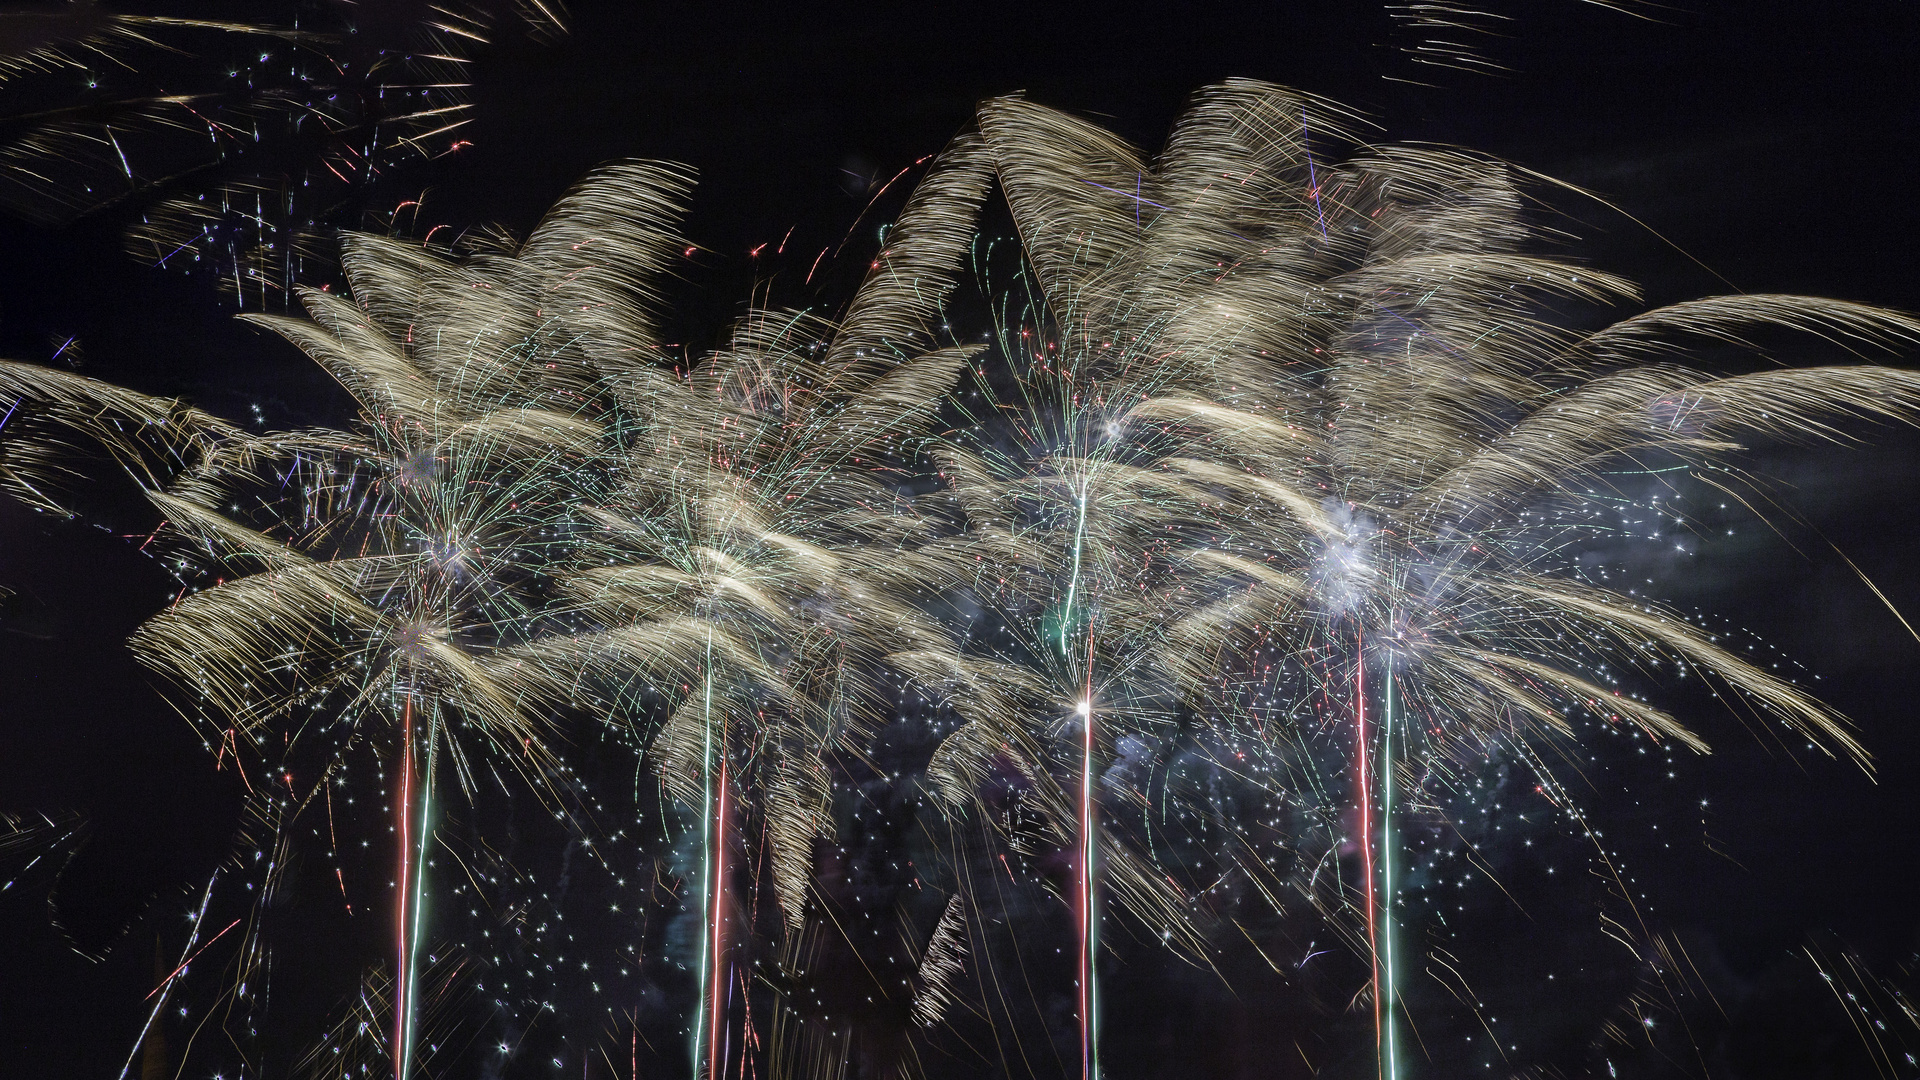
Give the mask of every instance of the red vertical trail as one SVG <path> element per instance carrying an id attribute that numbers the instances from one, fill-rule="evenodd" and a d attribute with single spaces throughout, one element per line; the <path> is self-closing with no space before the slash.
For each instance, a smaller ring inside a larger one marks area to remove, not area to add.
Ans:
<path id="1" fill-rule="evenodd" d="M 399 809 L 399 893 L 397 931 L 397 959 L 395 979 L 393 1056 L 396 1080 L 404 1080 L 406 1021 L 408 1013 L 408 923 L 410 888 L 410 858 L 411 782 L 413 770 L 412 739 L 412 705 L 410 694 L 403 703 L 403 735 Z"/>
<path id="2" fill-rule="evenodd" d="M 722 758 L 718 781 L 718 805 L 715 822 L 714 871 L 711 887 L 711 960 L 713 976 L 710 982 L 711 994 L 708 1045 L 708 1077 L 716 1079 L 725 1076 L 725 1053 L 721 1048 L 720 1034 L 723 1023 L 720 989 L 729 982 L 721 967 L 723 946 L 724 890 L 726 855 L 725 829 L 727 818 L 727 762 Z"/>
<path id="3" fill-rule="evenodd" d="M 1377 1056 L 1382 1045 L 1382 1004 L 1380 992 L 1379 953 L 1376 926 L 1376 904 L 1371 815 L 1371 778 L 1365 684 L 1365 657 L 1363 632 L 1356 629 L 1356 651 L 1355 699 L 1357 720 L 1356 749 L 1358 765 L 1358 795 L 1361 823 L 1360 845 L 1363 856 L 1367 929 L 1370 953 L 1372 995 Z"/>

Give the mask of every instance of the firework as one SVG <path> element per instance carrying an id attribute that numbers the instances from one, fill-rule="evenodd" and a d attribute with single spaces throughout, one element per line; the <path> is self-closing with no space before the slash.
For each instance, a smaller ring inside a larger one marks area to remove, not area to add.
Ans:
<path id="1" fill-rule="evenodd" d="M 778 919 L 796 952 L 816 839 L 827 832 L 830 755 L 856 756 L 886 693 L 867 667 L 882 651 L 916 643 L 933 652 L 947 640 L 913 608 L 890 603 L 872 566 L 915 528 L 900 490 L 915 439 L 976 348 L 936 348 L 931 326 L 967 248 L 984 174 L 965 142 L 934 170 L 838 326 L 798 312 L 755 313 L 713 357 L 683 369 L 658 349 L 651 282 L 683 246 L 669 230 L 685 181 L 672 170 L 642 165 L 610 170 L 564 200 L 527 241 L 464 258 L 364 235 L 346 243 L 349 297 L 305 291 L 311 319 L 255 318 L 300 346 L 355 398 L 361 417 L 352 429 L 250 435 L 203 412 L 63 373 L 13 365 L 0 373 L 19 395 L 7 462 L 14 488 L 63 509 L 88 454 L 130 479 L 165 518 L 161 542 L 190 587 L 134 637 L 138 654 L 187 690 L 219 753 L 272 759 L 250 818 L 273 888 L 294 820 L 324 808 L 326 843 L 335 846 L 334 795 L 357 748 L 372 744 L 398 839 L 395 961 L 355 1000 L 386 1002 L 394 1025 L 384 1044 L 398 1075 L 411 1074 L 431 837 L 440 841 L 438 779 L 450 774 L 469 799 L 504 767 L 555 797 L 570 769 L 555 757 L 546 715 L 596 707 L 621 724 L 649 723 L 659 701 L 677 702 L 648 745 L 666 788 L 700 813 L 705 941 L 694 1055 L 702 1068 L 724 1065 L 737 923 L 758 934 L 754 917 L 730 915 L 734 818 L 760 836 Z M 949 905 L 926 948 L 914 1009 L 931 1024 L 958 955 L 959 908 Z M 481 842 L 474 886 L 522 877 Z M 266 952 L 250 931 L 248 956 Z"/>
<path id="2" fill-rule="evenodd" d="M 1525 16 L 1537 14 L 1537 10 L 1510 15 L 1500 4 L 1469 4 L 1448 0 L 1422 0 L 1409 3 L 1389 3 L 1382 5 L 1400 40 L 1393 46 L 1409 66 L 1404 74 L 1383 76 L 1390 81 L 1430 86 L 1427 81 L 1443 70 L 1476 75 L 1500 75 L 1512 70 L 1488 47 L 1494 40 L 1519 36 L 1510 32 Z M 1652 6 L 1639 0 L 1581 0 L 1588 5 L 1644 19 L 1653 18 Z"/>
<path id="3" fill-rule="evenodd" d="M 349 5 L 282 3 L 242 21 L 208 19 L 198 5 L 172 5 L 178 12 L 125 12 L 88 0 L 56 12 L 0 14 L 0 78 L 10 102 L 0 121 L 0 205 L 38 224 L 59 225 L 118 206 L 130 208 L 123 245 L 132 259 L 209 279 L 245 310 L 286 306 L 296 282 L 335 274 L 333 230 L 392 224 L 406 209 L 418 214 L 419 164 L 454 153 L 472 116 L 470 68 L 494 35 L 513 23 L 542 40 L 566 33 L 565 8 L 553 3 L 392 4 L 375 11 L 348 11 Z"/>
<path id="4" fill-rule="evenodd" d="M 1252 748 L 1237 773 L 1254 788 L 1315 802 L 1324 853 L 1300 888 L 1328 913 L 1352 913 L 1346 937 L 1364 957 L 1382 1075 L 1395 1072 L 1394 818 L 1495 752 L 1526 760 L 1552 785 L 1542 753 L 1572 734 L 1571 717 L 1588 716 L 1699 750 L 1705 743 L 1619 676 L 1641 670 L 1700 680 L 1739 714 L 1774 720 L 1830 752 L 1865 760 L 1842 717 L 1676 612 L 1581 571 L 1578 546 L 1604 533 L 1609 466 L 1686 467 L 1728 485 L 1735 474 L 1710 470 L 1751 439 L 1848 442 L 1858 421 L 1911 421 L 1920 411 L 1920 375 L 1880 366 L 1780 368 L 1723 377 L 1678 364 L 1697 343 L 1740 346 L 1767 329 L 1813 334 L 1850 347 L 1903 348 L 1920 336 L 1914 319 L 1856 304 L 1800 297 L 1739 295 L 1679 303 L 1584 333 L 1567 329 L 1556 307 L 1631 301 L 1630 282 L 1536 254 L 1518 170 L 1476 155 L 1422 147 L 1372 147 L 1335 162 L 1326 151 L 1355 142 L 1353 118 L 1327 101 L 1239 81 L 1203 91 L 1155 162 L 1093 125 L 1011 98 L 984 105 L 979 123 L 1039 294 L 1005 351 L 1022 374 L 1017 450 L 990 458 L 950 450 L 942 463 L 977 560 L 947 560 L 947 584 L 994 596 L 965 562 L 1026 583 L 992 600 L 1019 640 L 1001 659 L 968 659 L 972 687 L 1015 662 L 929 769 L 956 800 L 976 797 L 990 761 L 1016 747 L 1057 845 L 1077 844 L 1083 1075 L 1097 1072 L 1093 892 L 1119 861 L 1095 835 L 1122 830 L 1094 778 L 1178 747 L 1178 727 L 1199 719 L 1212 753 Z M 1215 806 L 1223 865 L 1272 899 L 1280 884 L 1242 822 Z M 1156 906 L 1134 894 L 1126 906 L 1180 924 L 1198 916 L 1170 896 Z M 1114 803 L 1156 801 L 1151 769 Z M 1361 863 L 1354 882 L 1336 872 L 1343 842 Z M 1134 830 L 1150 866 L 1157 828 Z M 1164 861 L 1144 881 L 1186 876 Z M 1313 838 L 1295 833 L 1283 845 L 1310 853 Z M 1344 742 L 1346 765 L 1324 751 Z"/>
<path id="5" fill-rule="evenodd" d="M 81 820 L 78 814 L 68 811 L 56 814 L 45 813 L 28 816 L 12 814 L 0 814 L 0 856 L 9 862 L 9 879 L 0 884 L 0 892 L 10 891 L 51 855 L 56 855 L 81 833 Z"/>
<path id="6" fill-rule="evenodd" d="M 302 298 L 313 319 L 259 318 L 300 347 L 350 393 L 361 414 L 353 427 L 251 435 L 196 410 L 61 373 L 12 365 L 0 372 L 27 412 L 9 445 L 8 480 L 46 506 L 61 503 L 50 483 L 81 450 L 107 455 L 165 518 L 158 535 L 187 586 L 174 604 L 142 625 L 131 642 L 140 660 L 178 683 L 205 724 L 209 746 L 270 778 L 252 809 L 274 852 L 260 898 L 271 895 L 292 820 L 325 806 L 331 839 L 334 790 L 359 748 L 371 744 L 399 838 L 391 1053 L 397 1076 L 411 1073 L 413 975 L 424 923 L 425 872 L 443 772 L 471 799 L 480 780 L 509 771 L 551 794 L 557 765 L 544 723 L 489 676 L 485 657 L 549 629 L 553 569 L 573 559 L 576 510 L 611 473 L 602 463 L 621 400 L 602 388 L 650 365 L 650 280 L 681 248 L 671 229 L 687 180 L 666 166 L 611 167 L 573 191 L 524 242 L 464 260 L 380 237 L 349 237 L 343 255 L 351 296 L 308 290 Z"/>
<path id="7" fill-rule="evenodd" d="M 675 228 L 688 178 L 664 165 L 619 165 L 571 192 L 524 242 L 483 240 L 453 252 L 364 235 L 345 241 L 346 294 L 303 292 L 310 319 L 257 317 L 319 363 L 350 394 L 357 416 L 343 427 L 257 434 L 194 408 L 51 370 L 0 364 L 0 479 L 43 507 L 67 509 L 100 472 L 129 481 L 164 522 L 146 542 L 177 570 L 183 592 L 133 638 L 139 657 L 181 689 L 214 754 L 254 788 L 238 856 L 205 888 L 186 949 L 156 994 L 155 1019 L 206 948 L 233 948 L 229 987 L 253 1018 L 273 964 L 266 914 L 305 836 L 322 837 L 343 907 L 351 902 L 334 823 L 386 824 L 351 807 L 372 788 L 393 816 L 393 959 L 362 973 L 334 1027 L 298 1066 L 417 1073 L 482 985 L 477 951 L 425 944 L 449 898 L 472 895 L 506 937 L 543 934 L 530 903 L 490 904 L 527 880 L 477 823 L 499 792 L 526 789 L 561 819 L 587 805 L 566 748 L 608 730 L 642 748 L 684 826 L 666 842 L 696 855 L 652 869 L 692 946 L 659 950 L 699 979 L 686 1025 L 693 1074 L 826 1075 L 862 1058 L 905 1074 L 918 1038 L 969 1010 L 993 1028 L 1013 1011 L 997 982 L 1022 903 L 1070 911 L 1078 1074 L 1100 1073 L 1102 934 L 1109 910 L 1203 965 L 1237 932 L 1283 976 L 1331 950 L 1254 933 L 1252 908 L 1307 913 L 1359 963 L 1321 978 L 1365 1025 L 1382 1075 L 1395 1074 L 1404 1015 L 1411 830 L 1495 757 L 1519 761 L 1579 821 L 1549 762 L 1589 723 L 1696 750 L 1704 740 L 1640 691 L 1658 675 L 1702 682 L 1732 708 L 1864 762 L 1843 718 L 1676 611 L 1621 589 L 1582 555 L 1618 530 L 1614 470 L 1685 470 L 1737 491 L 1740 439 L 1848 442 L 1856 423 L 1920 416 L 1920 376 L 1869 364 L 1712 375 L 1680 363 L 1697 344 L 1733 349 L 1785 330 L 1856 348 L 1910 345 L 1920 322 L 1837 300 L 1745 295 L 1688 302 L 1576 332 L 1564 309 L 1632 300 L 1629 282 L 1539 255 L 1520 172 L 1495 160 L 1434 148 L 1359 145 L 1359 121 L 1328 101 L 1243 81 L 1203 91 L 1154 161 L 1099 128 L 1015 98 L 994 101 L 927 174 L 842 317 L 755 309 L 711 355 L 677 357 L 658 342 L 656 282 L 686 249 Z M 874 971 L 849 909 L 823 887 L 822 844 L 863 819 L 856 782 L 911 787 L 878 763 L 910 710 L 939 735 L 920 773 L 943 813 L 923 815 L 911 899 L 891 896 L 905 970 Z M 976 213 L 996 179 L 1020 237 L 1018 288 L 1000 295 L 999 364 L 955 340 L 943 306 L 975 244 Z M 905 1036 L 882 1045 L 823 1003 L 834 934 Z M 452 843 L 449 779 L 477 819 L 468 851 Z M 234 921 L 215 909 L 229 881 L 251 893 Z M 586 824 L 567 823 L 593 857 L 611 863 Z M 637 1072 L 641 1020 L 622 1028 Z M 430 840 L 461 864 L 437 875 Z"/>
<path id="8" fill-rule="evenodd" d="M 974 141 L 964 139 L 934 164 L 837 324 L 799 311 L 756 311 L 736 328 L 724 348 L 682 368 L 653 370 L 622 385 L 634 416 L 608 497 L 585 510 L 602 527 L 565 587 L 587 632 L 543 637 L 507 654 L 498 667 L 519 693 L 560 703 L 591 698 L 617 722 L 651 726 L 648 754 L 668 791 L 685 806 L 701 808 L 702 991 L 691 1048 L 695 1074 L 722 1075 L 732 1045 L 746 1053 L 754 1031 L 731 1034 L 730 1005 L 748 937 L 768 932 L 787 941 L 783 965 L 798 967 L 817 842 L 832 837 L 831 782 L 839 761 L 857 760 L 894 700 L 880 670 L 887 653 L 951 651 L 947 631 L 888 589 L 888 567 L 921 528 L 903 497 L 917 443 L 978 347 L 940 346 L 940 308 L 964 261 L 986 180 Z M 952 967 L 953 946 L 935 946 L 927 956 L 934 972 Z M 778 917 L 759 919 L 758 884 L 768 885 Z M 798 1038 L 827 1042 L 827 1031 L 801 1032 Z"/>

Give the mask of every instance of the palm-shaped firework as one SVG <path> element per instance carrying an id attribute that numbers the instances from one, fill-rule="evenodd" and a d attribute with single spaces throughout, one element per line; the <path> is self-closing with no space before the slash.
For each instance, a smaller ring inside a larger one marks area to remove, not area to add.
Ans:
<path id="1" fill-rule="evenodd" d="M 745 959 L 741 931 L 786 941 L 783 968 L 799 969 L 817 841 L 832 837 L 831 776 L 865 753 L 866 737 L 898 701 L 881 668 L 888 652 L 951 650 L 945 630 L 887 588 L 887 568 L 921 530 L 903 495 L 916 446 L 977 347 L 941 346 L 941 308 L 968 250 L 986 178 L 974 141 L 963 139 L 942 156 L 887 234 L 887 243 L 838 325 L 800 311 L 755 311 L 739 324 L 725 347 L 683 369 L 651 371 L 622 385 L 635 417 L 607 494 L 584 509 L 601 527 L 565 587 L 587 631 L 543 637 L 507 654 L 498 668 L 520 694 L 566 703 L 591 696 L 626 722 L 667 716 L 650 738 L 650 756 L 668 791 L 702 817 L 703 991 L 693 1048 L 695 1070 L 720 1075 L 727 1067 L 729 1007 Z M 802 1028 L 799 1043 L 773 1054 L 815 1055 L 841 1041 Z M 762 918 L 754 898 L 764 880 L 774 901 Z M 747 858 L 730 860 L 736 829 Z"/>
<path id="2" fill-rule="evenodd" d="M 1594 535 L 1592 508 L 1610 462 L 1704 465 L 1741 448 L 1736 438 L 1847 441 L 1853 420 L 1912 419 L 1920 409 L 1920 375 L 1877 366 L 1782 368 L 1722 378 L 1664 361 L 1697 342 L 1742 346 L 1757 327 L 1811 332 L 1849 346 L 1910 344 L 1920 322 L 1846 302 L 1779 296 L 1725 296 L 1658 309 L 1593 332 L 1570 331 L 1556 307 L 1633 298 L 1629 282 L 1525 252 L 1534 237 L 1513 167 L 1471 155 L 1420 147 L 1379 147 L 1337 164 L 1315 154 L 1349 142 L 1353 119 L 1325 101 L 1243 81 L 1203 91 L 1154 163 L 1095 126 L 1015 99 L 987 103 L 979 122 L 1040 295 L 1008 352 L 1023 373 L 1031 433 L 1009 467 L 950 454 L 951 495 L 967 505 L 969 543 L 996 548 L 1040 590 L 1018 590 L 997 606 L 1026 628 L 1025 664 L 1002 688 L 1039 681 L 1045 695 L 972 695 L 977 718 L 935 756 L 957 798 L 974 794 L 994 756 L 1068 735 L 1076 744 L 1052 796 L 1029 801 L 1080 845 L 1082 1070 L 1093 1073 L 1095 834 L 1126 836 L 1202 894 L 1165 825 L 1128 826 L 1124 807 L 1178 801 L 1177 756 L 1199 749 L 1237 783 L 1304 804 L 1324 841 L 1282 827 L 1265 846 L 1216 791 L 1195 791 L 1185 814 L 1212 821 L 1214 865 L 1243 876 L 1275 904 L 1274 847 L 1293 848 L 1303 890 L 1325 908 L 1356 911 L 1350 936 L 1372 960 L 1376 1030 L 1392 1055 L 1392 936 L 1377 895 L 1393 885 L 1388 820 L 1409 785 L 1444 786 L 1456 767 L 1502 747 L 1530 761 L 1580 713 L 1702 748 L 1670 713 L 1618 688 L 1606 669 L 1662 666 L 1705 681 L 1736 709 L 1788 725 L 1818 744 L 1863 757 L 1842 719 L 1798 688 L 1736 655 L 1680 614 L 1581 577 L 1573 546 Z M 1342 887 L 1336 859 L 1345 833 L 1364 866 Z M 1346 746 L 1344 765 L 1314 753 L 1331 741 Z M 951 570 L 949 585 L 978 588 L 979 576 Z M 1107 886 L 1140 908 L 1134 889 Z"/>
<path id="3" fill-rule="evenodd" d="M 25 403 L 28 441 L 8 449 L 14 487 L 54 504 L 66 446 L 53 431 L 78 431 L 80 445 L 112 456 L 163 516 L 183 576 L 196 566 L 205 577 L 133 636 L 135 653 L 193 694 L 222 752 L 272 761 L 260 813 L 277 832 L 321 796 L 332 821 L 331 787 L 357 744 L 381 746 L 394 789 L 399 849 L 398 959 L 391 992 L 397 1025 L 388 1052 L 404 1076 L 413 1040 L 412 975 L 421 935 L 420 892 L 441 750 L 470 797 L 482 771 L 519 770 L 540 790 L 552 787 L 547 727 L 487 673 L 487 657 L 550 628 L 554 571 L 574 559 L 575 505 L 610 489 L 624 397 L 606 388 L 637 379 L 654 361 L 649 284 L 681 248 L 671 229 L 687 180 L 669 168 L 639 163 L 604 170 L 561 201 L 524 243 L 459 259 L 379 237 L 349 237 L 344 247 L 351 297 L 310 290 L 302 297 L 313 319 L 261 318 L 329 371 L 361 410 L 353 428 L 249 435 L 200 412 L 60 373 L 14 366 L 0 374 Z"/>

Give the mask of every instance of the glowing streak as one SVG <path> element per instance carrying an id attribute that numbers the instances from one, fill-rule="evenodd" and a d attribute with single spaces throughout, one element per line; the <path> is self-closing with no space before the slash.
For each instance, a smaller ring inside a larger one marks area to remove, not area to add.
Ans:
<path id="1" fill-rule="evenodd" d="M 721 972 L 723 941 L 722 926 L 724 908 L 720 901 L 725 871 L 725 818 L 727 811 L 727 762 L 723 753 L 718 779 L 718 803 L 714 826 L 716 844 L 713 861 L 714 871 L 711 885 L 712 909 L 710 928 L 713 978 L 709 987 L 712 996 L 708 1050 L 710 1059 L 708 1073 L 709 1078 L 723 1078 L 725 1067 L 725 1051 L 714 1057 L 716 1048 L 721 1047 L 720 1032 L 724 1019 L 720 996 L 721 986 L 730 986 L 730 978 Z"/>
<path id="2" fill-rule="evenodd" d="M 1136 209 L 1140 205 L 1150 205 L 1162 210 L 1171 210 L 1172 208 L 1164 204 L 1142 198 L 1138 193 L 1128 193 L 1122 190 L 1081 178 L 1082 183 L 1099 189 L 1121 195 L 1136 202 Z"/>
<path id="3" fill-rule="evenodd" d="M 1310 172 L 1310 189 L 1313 194 L 1320 230 L 1324 239 L 1329 238 L 1320 196 L 1320 189 L 1317 178 L 1317 171 L 1311 153 L 1306 111 L 1302 109 L 1302 142 Z"/>
<path id="4" fill-rule="evenodd" d="M 1071 656 L 1068 647 L 1068 635 L 1081 565 L 1087 506 L 1087 493 L 1084 485 L 1078 503 L 1078 516 L 1072 554 L 1072 567 L 1067 594 L 1062 613 L 1059 634 L 1059 644 L 1063 659 Z"/>
<path id="5" fill-rule="evenodd" d="M 1829 545 L 1844 560 L 1860 579 L 1895 617 L 1916 641 L 1920 641 L 1920 631 L 1916 631 L 1914 627 L 1881 590 L 1846 554 L 1829 540 Z M 0 425 L 4 425 L 4 419 L 0 419 Z"/>
<path id="6" fill-rule="evenodd" d="M 1369 940 L 1377 1053 L 1384 1059 L 1379 943 L 1376 928 L 1376 904 L 1371 805 L 1372 797 L 1369 758 L 1369 740 L 1366 711 L 1364 635 L 1356 630 L 1357 655 L 1355 693 L 1357 723 L 1356 750 L 1358 765 L 1358 795 L 1361 818 L 1360 833 L 1365 883 L 1367 930 Z"/>
<path id="7" fill-rule="evenodd" d="M 1077 978 L 1082 1046 L 1082 1075 L 1085 1080 L 1095 1080 L 1099 1077 L 1096 980 L 1097 923 L 1095 917 L 1095 829 L 1093 788 L 1094 744 L 1092 698 L 1093 640 L 1090 625 L 1082 699 L 1078 707 L 1083 724 L 1079 825 L 1081 849 L 1078 906 L 1080 950 Z M 1068 592 L 1061 615 L 1060 646 L 1063 657 L 1068 656 L 1068 635 L 1081 567 L 1090 479 L 1080 493 Z"/>
<path id="8" fill-rule="evenodd" d="M 702 810 L 703 892 L 702 923 L 709 931 L 717 925 L 717 879 L 713 847 L 713 746 L 711 713 L 712 693 L 712 634 L 709 629 L 706 642 L 705 677 L 703 688 L 703 727 L 704 731 L 703 774 L 704 793 Z M 692 1046 L 691 1077 L 696 1080 L 701 1076 L 703 1052 L 705 1046 L 707 997 L 710 979 L 709 959 L 717 959 L 717 948 L 708 947 L 701 950 L 700 967 L 700 995 L 697 1004 Z"/>
<path id="9" fill-rule="evenodd" d="M 161 1011 L 167 1003 L 170 991 L 181 971 L 176 971 L 174 976 L 170 976 L 162 985 L 162 989 L 156 1002 L 119 1075 L 118 1080 L 126 1080 L 133 1061 L 144 1044 Z M 181 968 L 185 967 L 195 953 L 194 948 L 198 942 L 213 889 L 219 877 L 219 870 L 216 869 L 210 880 L 195 918 L 188 942 L 183 950 Z"/>
<path id="10" fill-rule="evenodd" d="M 1091 701 L 1091 647 L 1086 692 L 1090 695 L 1080 706 L 1084 713 L 1081 782 L 1080 828 L 1081 834 L 1081 894 L 1080 898 L 1081 938 L 1079 973 L 1082 1025 L 1082 1074 L 1090 1080 L 1097 1080 L 1099 1073 L 1097 1019 L 1098 1000 L 1095 973 L 1097 954 L 1097 923 L 1095 917 L 1095 868 L 1096 846 L 1093 788 L 1094 780 L 1094 740 Z"/>
<path id="11" fill-rule="evenodd" d="M 411 878 L 411 797 L 413 765 L 412 699 L 409 693 L 403 703 L 401 790 L 399 812 L 400 837 L 399 852 L 399 892 L 397 922 L 398 941 L 395 978 L 394 1057 L 396 1080 L 405 1080 L 406 1060 L 405 1040 L 407 1032 L 409 973 L 408 921 Z"/>
<path id="12" fill-rule="evenodd" d="M 203 229 L 201 233 L 178 246 L 153 265 L 162 266 L 175 255 L 207 236 L 211 230 L 210 226 Z"/>
<path id="13" fill-rule="evenodd" d="M 130 165 L 126 156 L 110 126 L 106 125 L 105 130 L 108 135 L 110 143 L 114 148 L 122 166 L 125 174 L 131 180 L 133 175 Z"/>
<path id="14" fill-rule="evenodd" d="M 402 1078 L 410 1074 L 417 1016 L 413 991 L 415 986 L 419 938 L 424 912 L 424 887 L 433 784 L 437 751 L 436 725 L 430 722 L 428 729 L 428 751 L 426 767 L 422 781 L 416 861 L 412 878 L 414 891 L 411 901 L 411 922 L 405 941 L 406 984 L 409 991 L 404 1014 L 404 1038 L 400 1046 Z"/>
<path id="15" fill-rule="evenodd" d="M 187 971 L 193 959 L 210 947 L 241 922 L 241 919 L 236 919 L 184 960 L 158 985 L 142 1000 L 150 1000 L 156 995 L 161 993 L 169 987 L 173 981 Z"/>
<path id="16" fill-rule="evenodd" d="M 1397 1080 L 1397 1059 L 1393 1009 L 1397 996 L 1394 960 L 1392 914 L 1395 892 L 1393 883 L 1391 817 L 1393 801 L 1393 773 L 1392 742 L 1395 683 L 1391 657 L 1389 652 L 1382 723 L 1381 778 L 1382 800 L 1381 831 L 1381 859 L 1385 903 L 1380 930 L 1383 953 L 1382 969 L 1384 977 L 1384 1048 L 1381 1062 L 1384 1080 Z"/>

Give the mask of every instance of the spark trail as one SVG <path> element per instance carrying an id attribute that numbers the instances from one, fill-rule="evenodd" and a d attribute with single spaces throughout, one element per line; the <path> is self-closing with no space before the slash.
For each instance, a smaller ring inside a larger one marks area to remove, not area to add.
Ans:
<path id="1" fill-rule="evenodd" d="M 1384 1039 L 1381 1044 L 1381 1070 L 1384 1080 L 1399 1080 L 1395 1011 L 1398 1004 L 1393 915 L 1396 895 L 1393 866 L 1394 761 L 1393 748 L 1395 680 L 1392 651 L 1385 652 L 1387 670 L 1384 680 L 1384 702 L 1381 727 L 1382 741 L 1379 770 L 1381 779 L 1381 854 L 1384 902 L 1379 933 L 1382 947 Z"/>
<path id="2" fill-rule="evenodd" d="M 1093 673 L 1095 654 L 1093 620 L 1089 617 L 1081 696 L 1077 708 L 1082 730 L 1078 793 L 1078 843 L 1076 911 L 1077 931 L 1077 1009 L 1081 1040 L 1081 1075 L 1088 1080 L 1098 1080 L 1097 893 L 1097 827 L 1094 760 L 1096 742 Z M 1067 592 L 1062 610 L 1059 643 L 1063 661 L 1072 662 L 1068 636 L 1074 617 L 1074 603 L 1078 593 L 1085 535 L 1089 483 L 1083 484 L 1078 498 Z"/>
<path id="3" fill-rule="evenodd" d="M 707 1029 L 707 1016 L 711 1013 L 716 1030 L 719 1023 L 718 987 L 722 981 L 718 972 L 724 851 L 716 852 L 716 834 L 720 832 L 721 810 L 715 799 L 712 705 L 712 630 L 706 636 L 701 698 L 703 738 L 702 755 L 702 932 L 706 940 L 701 950 L 696 1015 L 693 1028 L 691 1076 L 696 1080 L 703 1075 L 719 1075 L 711 1058 L 716 1041 Z M 721 777 L 721 794 L 724 799 L 724 772 Z"/>
<path id="4" fill-rule="evenodd" d="M 406 1080 L 409 1065 L 411 1020 L 410 985 L 413 968 L 413 949 L 414 923 L 409 917 L 413 897 L 412 790 L 415 770 L 413 756 L 414 735 L 412 694 L 404 699 L 402 711 L 400 797 L 398 801 L 399 836 L 396 933 L 397 947 L 394 987 L 394 1063 L 396 1080 Z"/>
<path id="5" fill-rule="evenodd" d="M 412 1074 L 417 1031 L 418 1007 L 415 998 L 422 927 L 425 920 L 427 859 L 432 837 L 433 792 L 436 775 L 438 735 L 437 710 L 429 718 L 425 767 L 419 778 L 420 798 L 416 829 L 405 822 L 410 815 L 407 808 L 413 784 L 414 746 L 412 695 L 405 702 L 402 816 L 401 886 L 399 964 L 400 979 L 396 982 L 397 1080 L 404 1080 Z M 410 827 L 415 838 L 408 849 Z M 412 864 L 410 877 L 406 866 L 410 859 Z"/>
<path id="6" fill-rule="evenodd" d="M 1366 661 L 1364 630 L 1355 630 L 1355 658 L 1354 710 L 1356 718 L 1355 750 L 1357 786 L 1356 799 L 1360 815 L 1360 843 L 1364 876 L 1365 912 L 1372 986 L 1372 997 L 1376 1050 L 1381 1056 L 1384 1070 L 1383 1010 L 1381 987 L 1381 955 L 1377 931 L 1376 888 L 1372 818 L 1373 792 L 1370 773 L 1371 741 L 1368 730 L 1365 677 Z"/>

